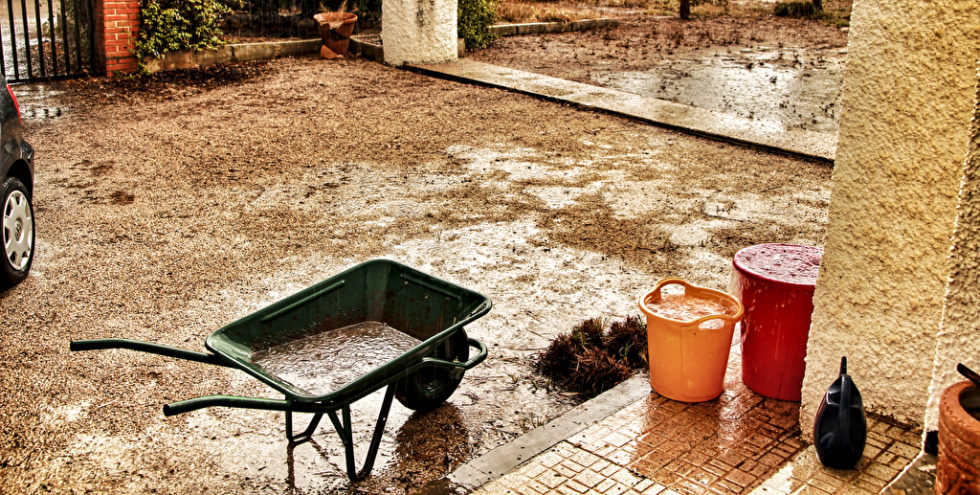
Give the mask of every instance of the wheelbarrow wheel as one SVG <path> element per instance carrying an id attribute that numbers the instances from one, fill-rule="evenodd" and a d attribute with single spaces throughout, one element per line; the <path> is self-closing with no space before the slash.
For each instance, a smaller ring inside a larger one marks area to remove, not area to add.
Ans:
<path id="1" fill-rule="evenodd" d="M 462 379 L 462 371 L 456 371 L 454 378 L 453 370 L 444 367 L 426 366 L 400 380 L 397 385 L 395 392 L 395 396 L 400 403 L 410 409 L 423 412 L 435 409 L 447 400 L 457 388 Z M 444 341 L 431 356 L 445 360 L 454 360 L 464 362 L 469 359 L 469 350 L 466 333 L 461 329 Z"/>

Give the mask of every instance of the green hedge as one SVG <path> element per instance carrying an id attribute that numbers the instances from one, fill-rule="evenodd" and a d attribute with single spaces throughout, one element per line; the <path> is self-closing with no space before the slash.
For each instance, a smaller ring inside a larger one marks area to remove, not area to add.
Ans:
<path id="1" fill-rule="evenodd" d="M 134 53 L 140 62 L 141 71 L 145 70 L 142 64 L 143 57 L 148 56 L 160 57 L 169 51 L 191 50 L 198 51 L 223 45 L 222 33 L 219 27 L 223 15 L 231 11 L 232 6 L 238 6 L 238 0 L 144 0 L 140 10 L 140 27 Z"/>
<path id="2" fill-rule="evenodd" d="M 490 44 L 495 38 L 490 32 L 489 28 L 497 21 L 496 8 L 498 0 L 458 0 L 458 37 L 463 38 L 467 49 L 484 47 Z"/>

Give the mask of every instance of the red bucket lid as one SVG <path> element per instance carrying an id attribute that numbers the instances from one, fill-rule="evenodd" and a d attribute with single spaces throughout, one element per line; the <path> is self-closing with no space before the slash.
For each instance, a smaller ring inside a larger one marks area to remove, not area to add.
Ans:
<path id="1" fill-rule="evenodd" d="M 824 248 L 819 247 L 781 243 L 770 243 L 751 246 L 738 251 L 734 257 L 733 264 L 738 271 L 772 282 L 811 287 L 815 285 Z"/>

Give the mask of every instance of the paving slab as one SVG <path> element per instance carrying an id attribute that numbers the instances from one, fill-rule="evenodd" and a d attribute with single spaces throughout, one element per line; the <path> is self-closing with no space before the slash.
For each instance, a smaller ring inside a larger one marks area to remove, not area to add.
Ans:
<path id="1" fill-rule="evenodd" d="M 769 150 L 832 163 L 836 157 L 837 135 L 833 134 L 789 128 L 779 122 L 747 118 L 620 91 L 465 59 L 454 62 L 439 64 L 409 65 L 405 68 L 433 76 L 511 90 L 545 99 L 573 104 L 580 107 L 609 113 L 657 125 L 726 141 L 749 145 Z"/>
<path id="2" fill-rule="evenodd" d="M 819 462 L 815 447 L 803 441 L 798 421 L 799 404 L 760 397 L 740 381 L 741 358 L 738 344 L 732 347 L 723 395 L 714 400 L 700 403 L 686 403 L 670 400 L 652 391 L 644 373 L 565 414 L 589 418 L 589 422 L 566 422 L 564 416 L 464 465 L 427 493 L 470 493 L 477 495 L 581 494 L 585 493 L 642 495 L 709 494 L 878 494 L 917 457 L 920 436 L 910 428 L 896 425 L 874 415 L 868 418 L 868 441 L 861 460 L 852 470 L 827 469 Z M 929 488 L 929 470 L 917 469 L 924 475 L 886 493 L 918 494 Z M 549 440 L 529 442 L 524 439 L 537 433 Z M 570 428 L 565 424 L 583 424 L 584 428 Z M 620 403 L 619 410 L 608 412 Z"/>
<path id="3" fill-rule="evenodd" d="M 448 478 L 451 485 L 470 490 L 482 486 L 507 473 L 564 440 L 629 405 L 646 397 L 651 393 L 647 376 L 640 373 L 595 398 L 580 405 L 548 423 L 457 468 Z"/>

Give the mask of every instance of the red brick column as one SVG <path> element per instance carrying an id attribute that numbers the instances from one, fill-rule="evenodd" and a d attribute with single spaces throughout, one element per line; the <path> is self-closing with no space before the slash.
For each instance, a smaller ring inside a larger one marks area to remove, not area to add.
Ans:
<path id="1" fill-rule="evenodd" d="M 137 67 L 137 60 L 131 53 L 134 48 L 139 26 L 140 0 L 95 0 L 94 10 L 96 57 L 96 66 L 110 77 L 116 72 L 125 73 L 134 71 Z"/>

